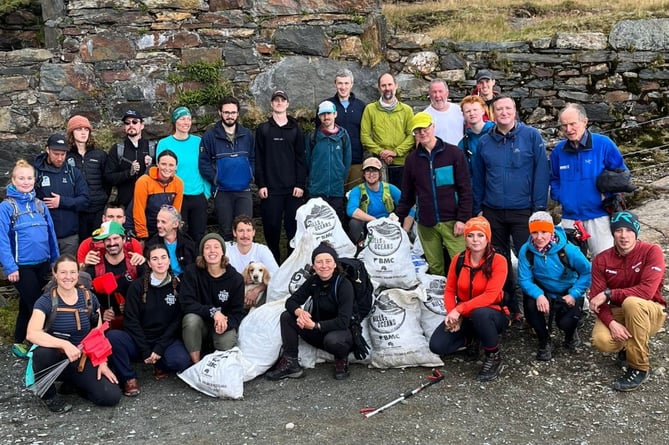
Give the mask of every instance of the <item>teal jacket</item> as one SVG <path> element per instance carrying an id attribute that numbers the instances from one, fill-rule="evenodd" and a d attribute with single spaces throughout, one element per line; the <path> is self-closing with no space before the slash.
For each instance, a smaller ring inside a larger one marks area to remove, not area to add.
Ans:
<path id="1" fill-rule="evenodd" d="M 332 197 L 344 197 L 344 186 L 351 163 L 351 142 L 347 131 L 339 126 L 339 131 L 332 135 L 327 135 L 318 129 L 308 135 L 305 142 L 306 150 L 306 161 L 308 168 L 308 191 L 311 196 Z"/>

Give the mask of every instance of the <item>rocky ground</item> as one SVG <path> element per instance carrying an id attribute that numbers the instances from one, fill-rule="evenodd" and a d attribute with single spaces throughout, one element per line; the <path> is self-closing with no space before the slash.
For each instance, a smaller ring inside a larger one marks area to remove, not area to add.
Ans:
<path id="1" fill-rule="evenodd" d="M 483 384 L 474 380 L 481 363 L 466 362 L 460 357 L 447 358 L 442 369 L 446 379 L 403 403 L 369 419 L 364 419 L 359 410 L 364 407 L 378 407 L 425 382 L 431 370 L 424 368 L 381 370 L 353 365 L 351 378 L 342 382 L 332 379 L 332 364 L 322 364 L 309 371 L 304 379 L 275 383 L 259 378 L 244 385 L 244 400 L 234 401 L 209 398 L 191 389 L 175 376 L 160 382 L 153 381 L 150 371 L 139 366 L 142 392 L 137 398 L 124 398 L 116 408 L 98 408 L 75 396 L 66 396 L 75 408 L 65 415 L 53 415 L 21 386 L 26 362 L 11 357 L 8 344 L 0 347 L 0 444 L 94 444 L 134 442 L 152 444 L 256 444 L 358 443 L 381 444 L 399 443 L 530 444 L 599 444 L 620 443 L 653 444 L 666 443 L 669 431 L 666 419 L 669 409 L 669 335 L 663 330 L 651 342 L 652 377 L 638 391 L 627 393 L 614 392 L 609 385 L 622 374 L 613 357 L 594 351 L 588 342 L 593 320 L 588 318 L 581 329 L 583 344 L 577 354 L 570 354 L 560 347 L 561 337 L 555 340 L 556 353 L 552 361 L 547 363 L 534 361 L 535 341 L 528 331 L 509 331 L 503 341 L 506 367 L 499 380 Z M 668 247 L 667 195 L 669 179 L 664 178 L 648 184 L 654 189 L 656 198 L 636 208 L 642 222 L 641 238 Z"/>

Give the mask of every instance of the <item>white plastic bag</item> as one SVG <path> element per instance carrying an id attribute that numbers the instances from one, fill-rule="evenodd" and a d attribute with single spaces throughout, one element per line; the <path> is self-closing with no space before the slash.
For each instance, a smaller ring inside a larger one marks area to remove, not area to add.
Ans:
<path id="1" fill-rule="evenodd" d="M 348 236 L 334 210 L 328 203 L 321 198 L 312 198 L 305 204 L 298 209 L 296 214 L 297 228 L 295 237 L 290 241 L 293 248 L 305 234 L 310 233 L 315 239 L 314 247 L 324 241 L 330 243 L 339 255 L 343 257 L 351 257 L 355 255 L 356 251 L 355 245 L 351 241 Z"/>
<path id="2" fill-rule="evenodd" d="M 380 218 L 368 223 L 367 227 L 369 234 L 366 241 L 368 246 L 361 252 L 363 261 L 373 283 L 374 287 L 410 289 L 415 287 L 419 283 L 416 277 L 416 273 L 411 255 L 411 243 L 406 232 L 402 228 L 399 223 L 386 218 Z"/>
<path id="3" fill-rule="evenodd" d="M 419 287 L 413 290 L 393 289 L 383 290 L 378 296 L 368 318 L 373 352 L 371 358 L 371 366 L 379 368 L 392 368 L 416 366 L 434 367 L 443 365 L 441 359 L 430 351 L 420 323 L 420 308 L 423 292 Z"/>
<path id="4" fill-rule="evenodd" d="M 200 362 L 193 365 L 177 375 L 191 387 L 211 397 L 238 399 L 243 398 L 243 386 L 245 369 L 249 367 L 248 363 L 244 363 L 244 359 L 241 352 L 237 346 L 227 351 L 216 351 L 203 357 Z"/>
<path id="5" fill-rule="evenodd" d="M 421 288 L 425 291 L 426 299 L 421 305 L 421 315 L 420 322 L 425 336 L 428 341 L 438 326 L 443 324 L 446 316 L 446 312 L 444 304 L 444 292 L 446 280 L 444 276 L 425 274 L 419 274 L 418 277 L 421 283 Z"/>
<path id="6" fill-rule="evenodd" d="M 268 287 L 266 301 L 271 302 L 284 299 L 291 295 L 308 277 L 310 273 L 311 263 L 311 254 L 316 246 L 314 237 L 309 233 L 305 233 L 302 237 L 297 240 L 296 247 L 291 254 L 281 265 L 278 270 L 271 278 Z"/>
<path id="7" fill-rule="evenodd" d="M 250 380 L 266 372 L 277 360 L 281 350 L 282 342 L 280 328 L 280 318 L 285 309 L 285 297 L 284 299 L 264 304 L 248 314 L 242 321 L 239 328 L 238 337 L 239 348 L 243 352 L 245 359 L 252 365 L 246 370 L 244 382 Z"/>

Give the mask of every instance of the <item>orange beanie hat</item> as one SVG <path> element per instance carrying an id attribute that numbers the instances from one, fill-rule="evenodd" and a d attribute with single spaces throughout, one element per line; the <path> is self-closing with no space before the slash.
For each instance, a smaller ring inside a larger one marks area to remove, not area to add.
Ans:
<path id="1" fill-rule="evenodd" d="M 82 128 L 88 128 L 92 132 L 92 127 L 89 120 L 85 117 L 80 115 L 76 115 L 70 118 L 67 124 L 67 134 L 71 134 L 75 129 Z"/>
<path id="2" fill-rule="evenodd" d="M 482 216 L 478 216 L 470 219 L 466 222 L 464 230 L 464 235 L 467 236 L 471 232 L 476 231 L 480 231 L 484 233 L 489 243 L 492 237 L 491 232 L 490 224 L 486 218 Z"/>

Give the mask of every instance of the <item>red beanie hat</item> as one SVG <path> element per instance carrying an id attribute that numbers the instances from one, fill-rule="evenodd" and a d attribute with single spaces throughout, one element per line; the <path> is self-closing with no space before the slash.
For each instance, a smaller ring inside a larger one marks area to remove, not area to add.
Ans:
<path id="1" fill-rule="evenodd" d="M 484 233 L 489 243 L 492 237 L 490 225 L 488 221 L 485 217 L 481 216 L 477 216 L 470 219 L 466 222 L 464 230 L 464 235 L 467 236 L 469 232 L 476 231 L 480 231 Z"/>
<path id="2" fill-rule="evenodd" d="M 92 132 L 92 127 L 89 120 L 85 117 L 80 115 L 76 115 L 69 119 L 67 126 L 67 135 L 71 134 L 75 129 L 82 128 L 88 128 Z"/>

